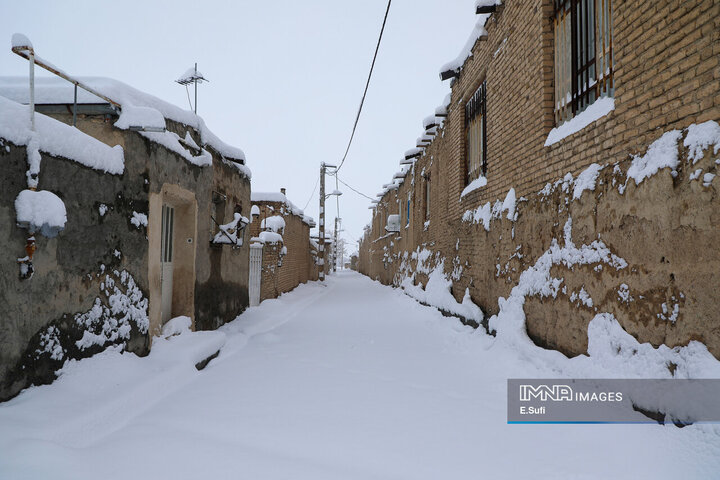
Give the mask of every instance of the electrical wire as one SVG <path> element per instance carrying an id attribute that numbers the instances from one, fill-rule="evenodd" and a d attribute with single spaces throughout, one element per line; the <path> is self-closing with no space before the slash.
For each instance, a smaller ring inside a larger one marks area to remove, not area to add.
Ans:
<path id="1" fill-rule="evenodd" d="M 189 85 L 185 84 L 186 91 L 190 108 L 191 112 L 193 109 L 193 108 L 189 92 L 188 86 Z"/>
<path id="2" fill-rule="evenodd" d="M 314 188 L 303 210 L 306 210 L 314 195 L 319 183 L 319 176 L 314 187 Z"/>
<path id="3" fill-rule="evenodd" d="M 372 201 L 376 200 L 375 199 L 357 190 L 339 178 L 336 173 L 336 179 L 345 186 L 349 188 L 356 193 Z"/>
<path id="4" fill-rule="evenodd" d="M 339 195 L 336 195 L 336 214 L 338 218 L 340 218 L 339 199 Z M 335 175 L 336 185 L 336 191 L 339 190 L 338 180 L 337 175 Z"/>
<path id="5" fill-rule="evenodd" d="M 356 130 L 370 83 L 377 57 L 389 12 L 392 0 L 388 0 L 387 8 L 385 14 L 377 44 L 368 77 L 364 91 L 356 117 L 350 138 L 345 152 L 341 162 L 335 171 L 339 171 L 342 167 L 348 155 Z"/>

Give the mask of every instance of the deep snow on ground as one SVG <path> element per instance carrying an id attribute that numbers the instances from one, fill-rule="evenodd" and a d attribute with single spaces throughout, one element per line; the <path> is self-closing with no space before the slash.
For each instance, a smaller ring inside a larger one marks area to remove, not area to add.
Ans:
<path id="1" fill-rule="evenodd" d="M 549 377 L 586 371 L 595 376 L 603 373 L 586 357 L 570 360 L 555 352 L 519 348 L 468 328 L 390 288 L 351 272 L 329 277 L 327 287 L 315 282 L 249 310 L 219 331 L 181 334 L 168 340 L 156 339 L 152 353 L 145 359 L 111 350 L 87 360 L 69 363 L 54 385 L 31 388 L 0 407 L 0 479 L 291 479 L 493 479 L 720 478 L 720 425 L 694 425 L 681 429 L 668 425 L 507 425 L 506 420 L 506 378 Z M 193 365 L 222 346 L 221 355 L 200 372 Z"/>

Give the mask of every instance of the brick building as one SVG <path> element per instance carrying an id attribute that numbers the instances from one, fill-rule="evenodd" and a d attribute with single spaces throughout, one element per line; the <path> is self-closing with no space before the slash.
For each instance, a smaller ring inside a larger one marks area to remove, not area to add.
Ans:
<path id="1" fill-rule="evenodd" d="M 643 342 L 676 346 L 700 339 L 715 356 L 720 356 L 720 306 L 715 296 L 720 286 L 720 257 L 713 246 L 720 242 L 717 174 L 720 145 L 720 5 L 717 1 L 522 0 L 501 2 L 479 0 L 476 5 L 479 21 L 463 53 L 441 69 L 441 79 L 451 80 L 451 95 L 423 124 L 424 133 L 407 153 L 401 169 L 379 195 L 360 247 L 359 271 L 388 284 L 427 283 L 428 272 L 439 267 L 453 282 L 451 293 L 459 303 L 467 289 L 473 301 L 488 314 L 498 313 L 498 297 L 508 297 L 524 273 L 555 245 L 590 245 L 599 240 L 622 262 L 611 267 L 601 262 L 579 265 L 553 264 L 551 272 L 560 287 L 528 295 L 524 303 L 527 333 L 536 343 L 574 355 L 587 351 L 587 325 L 598 312 L 611 312 L 625 330 Z"/>
<path id="2" fill-rule="evenodd" d="M 319 272 L 317 249 L 310 237 L 310 229 L 316 226 L 314 220 L 288 200 L 283 187 L 279 193 L 271 192 L 251 192 L 252 208 L 252 221 L 250 225 L 251 246 L 257 253 L 259 262 L 254 266 L 262 272 L 256 277 L 260 284 L 254 299 L 251 292 L 251 304 L 255 304 L 269 298 L 276 298 L 281 294 L 292 290 L 300 284 L 312 280 L 317 280 Z"/>

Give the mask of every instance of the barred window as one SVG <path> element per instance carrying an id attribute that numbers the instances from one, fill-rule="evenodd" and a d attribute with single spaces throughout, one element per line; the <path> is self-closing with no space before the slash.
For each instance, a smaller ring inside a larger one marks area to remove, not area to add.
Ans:
<path id="1" fill-rule="evenodd" d="M 465 106 L 466 161 L 466 182 L 468 184 L 479 177 L 486 174 L 487 165 L 486 154 L 486 82 L 483 82 Z"/>
<path id="2" fill-rule="evenodd" d="M 430 207 L 431 189 L 430 176 L 428 173 L 425 177 L 425 184 L 424 197 L 425 203 L 425 220 L 430 220 Z"/>
<path id="3" fill-rule="evenodd" d="M 411 202 L 411 195 L 412 194 L 408 193 L 406 207 L 406 227 L 409 226 L 410 222 Z"/>
<path id="4" fill-rule="evenodd" d="M 614 96 L 612 40 L 612 13 L 611 0 L 555 0 L 554 34 L 555 60 L 555 122 L 559 125 L 581 112 L 601 96 Z"/>

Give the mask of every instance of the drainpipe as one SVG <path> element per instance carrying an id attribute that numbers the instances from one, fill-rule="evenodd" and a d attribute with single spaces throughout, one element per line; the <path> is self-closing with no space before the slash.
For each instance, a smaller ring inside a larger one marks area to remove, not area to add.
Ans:
<path id="1" fill-rule="evenodd" d="M 29 60 L 29 73 L 30 95 L 30 104 L 29 106 L 30 110 L 31 130 L 35 132 L 35 126 L 34 109 L 35 105 L 34 92 L 34 74 L 35 58 L 34 51 L 31 47 L 28 52 Z"/>

